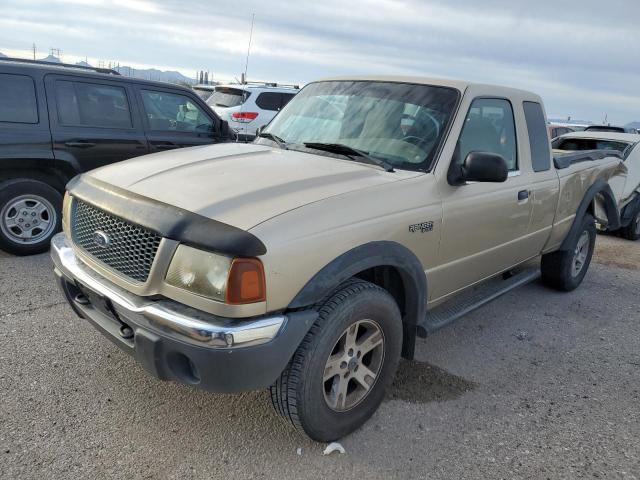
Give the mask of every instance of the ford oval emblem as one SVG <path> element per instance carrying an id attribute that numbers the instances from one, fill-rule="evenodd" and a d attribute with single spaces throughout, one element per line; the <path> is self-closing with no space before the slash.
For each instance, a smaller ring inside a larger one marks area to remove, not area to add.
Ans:
<path id="1" fill-rule="evenodd" d="M 106 248 L 110 245 L 111 241 L 110 237 L 104 232 L 99 230 L 94 232 L 93 236 L 93 240 L 96 245 L 101 248 Z"/>

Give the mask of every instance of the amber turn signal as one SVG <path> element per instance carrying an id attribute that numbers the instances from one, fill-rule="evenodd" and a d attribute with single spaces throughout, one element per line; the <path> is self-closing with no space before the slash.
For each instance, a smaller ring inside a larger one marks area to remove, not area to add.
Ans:
<path id="1" fill-rule="evenodd" d="M 265 277 L 263 264 L 260 260 L 253 258 L 238 258 L 233 259 L 229 273 L 226 294 L 226 303 L 231 304 L 244 304 L 260 302 L 266 299 Z"/>

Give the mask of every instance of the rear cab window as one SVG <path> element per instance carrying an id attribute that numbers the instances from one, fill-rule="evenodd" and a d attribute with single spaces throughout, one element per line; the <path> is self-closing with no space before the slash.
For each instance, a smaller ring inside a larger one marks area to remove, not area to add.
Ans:
<path id="1" fill-rule="evenodd" d="M 228 108 L 242 105 L 251 95 L 251 92 L 248 92 L 242 89 L 221 87 L 216 87 L 216 89 L 206 102 L 210 107 L 219 107 Z"/>
<path id="2" fill-rule="evenodd" d="M 62 80 L 55 80 L 55 92 L 58 120 L 61 126 L 71 126 L 129 129 L 133 128 L 130 108 L 125 88 L 117 86 L 86 82 Z"/>
<path id="3" fill-rule="evenodd" d="M 35 88 L 35 85 L 31 76 L 15 74 L 0 74 L 0 122 L 31 124 L 37 124 L 39 120 Z"/>

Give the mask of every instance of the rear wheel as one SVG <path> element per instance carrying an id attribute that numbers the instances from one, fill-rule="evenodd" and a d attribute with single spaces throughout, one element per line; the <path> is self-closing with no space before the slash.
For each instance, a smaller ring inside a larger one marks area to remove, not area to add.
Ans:
<path id="1" fill-rule="evenodd" d="M 16 179 L 0 184 L 0 248 L 10 253 L 21 255 L 26 255 L 44 252 L 48 249 L 51 237 L 61 229 L 61 220 L 62 195 L 56 190 L 43 182 L 27 179 Z"/>
<path id="2" fill-rule="evenodd" d="M 296 352 L 291 362 L 271 389 L 272 402 L 276 411 L 314 440 L 326 442 L 338 439 L 354 431 L 369 419 L 380 405 L 386 389 L 393 379 L 399 361 L 402 342 L 402 322 L 398 306 L 387 291 L 369 282 L 354 279 L 334 294 L 319 309 L 319 317 L 308 333 Z"/>
<path id="3" fill-rule="evenodd" d="M 620 231 L 621 236 L 629 240 L 635 241 L 640 239 L 640 206 L 636 212 L 631 222 L 627 227 L 623 227 Z"/>
<path id="4" fill-rule="evenodd" d="M 596 230 L 594 218 L 590 214 L 586 214 L 583 219 L 577 236 L 567 250 L 557 251 L 549 254 L 543 255 L 541 263 L 542 281 L 548 285 L 556 289 L 564 291 L 571 291 L 578 287 L 583 280 L 588 270 L 592 257 L 595 245 L 596 237 Z"/>

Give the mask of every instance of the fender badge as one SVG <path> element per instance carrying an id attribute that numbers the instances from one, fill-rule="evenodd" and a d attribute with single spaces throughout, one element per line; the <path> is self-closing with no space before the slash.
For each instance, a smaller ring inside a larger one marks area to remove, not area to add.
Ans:
<path id="1" fill-rule="evenodd" d="M 412 225 L 409 226 L 409 231 L 412 233 L 420 232 L 421 233 L 429 232 L 433 230 L 433 221 L 429 221 L 421 223 Z"/>

